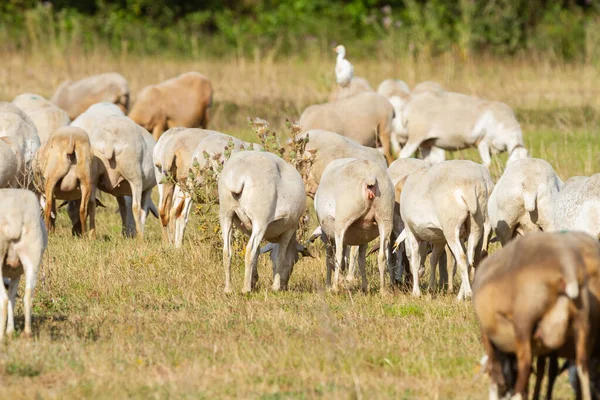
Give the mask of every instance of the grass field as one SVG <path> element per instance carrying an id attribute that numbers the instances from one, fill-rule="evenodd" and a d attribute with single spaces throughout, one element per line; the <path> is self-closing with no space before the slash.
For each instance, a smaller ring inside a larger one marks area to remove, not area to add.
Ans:
<path id="1" fill-rule="evenodd" d="M 234 261 L 234 295 L 224 295 L 220 246 L 211 245 L 192 217 L 183 248 L 178 251 L 162 243 L 158 220 L 149 219 L 145 241 L 122 239 L 115 201 L 108 201 L 108 209 L 99 211 L 97 241 L 72 239 L 65 212 L 61 212 L 56 233 L 50 239 L 34 300 L 34 340 L 13 339 L 0 344 L 0 398 L 273 398 L 392 398 L 477 399 L 487 396 L 487 378 L 478 374 L 477 366 L 482 353 L 471 302 L 457 303 L 453 296 L 437 294 L 415 299 L 403 292 L 380 297 L 374 258 L 367 263 L 371 292 L 365 296 L 355 289 L 336 295 L 326 292 L 324 250 L 317 246 L 315 259 L 303 259 L 297 264 L 287 293 L 271 293 L 269 260 L 260 258 L 260 290 L 248 296 L 240 295 L 244 262 L 238 254 Z M 375 87 L 385 77 L 403 78 L 412 86 L 422 80 L 437 80 L 447 88 L 507 102 L 515 108 L 523 124 L 525 141 L 533 156 L 548 159 L 562 179 L 599 172 L 598 105 L 600 82 L 595 67 L 578 65 L 553 65 L 534 60 L 520 61 L 476 60 L 465 62 L 445 58 L 423 62 L 399 59 L 397 63 L 355 62 L 355 74 L 367 77 Z M 35 92 L 49 97 L 62 79 L 115 70 L 129 79 L 133 95 L 143 86 L 192 69 L 208 74 L 215 86 L 215 104 L 211 128 L 247 139 L 253 137 L 245 118 L 255 115 L 266 119 L 279 129 L 286 117 L 295 118 L 306 105 L 325 100 L 332 81 L 333 60 L 286 61 L 252 60 L 206 61 L 115 58 L 102 55 L 33 58 L 17 54 L 5 54 L 0 69 L 0 100 L 12 100 L 18 93 Z M 562 376 L 555 391 L 559 398 L 571 398 L 566 378 Z M 493 174 L 498 177 L 506 156 L 493 163 Z M 469 150 L 453 156 L 478 160 L 476 153 Z M 19 304 L 16 323 L 22 328 L 23 320 Z"/>

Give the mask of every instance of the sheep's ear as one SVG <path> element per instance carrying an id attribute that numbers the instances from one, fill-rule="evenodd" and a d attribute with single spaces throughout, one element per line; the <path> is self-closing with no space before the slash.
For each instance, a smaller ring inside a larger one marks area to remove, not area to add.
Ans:
<path id="1" fill-rule="evenodd" d="M 268 244 L 261 248 L 260 250 L 260 254 L 262 254 L 270 252 L 274 249 L 275 245 L 276 244 L 270 243 L 268 243 Z"/>
<path id="2" fill-rule="evenodd" d="M 305 257 L 309 257 L 314 258 L 314 257 L 310 252 L 307 247 L 297 243 L 296 246 L 297 251 Z"/>

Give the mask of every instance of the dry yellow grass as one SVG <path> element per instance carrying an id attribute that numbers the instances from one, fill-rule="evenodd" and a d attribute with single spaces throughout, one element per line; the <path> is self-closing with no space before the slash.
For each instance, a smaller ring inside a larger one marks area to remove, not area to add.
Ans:
<path id="1" fill-rule="evenodd" d="M 206 244 L 192 217 L 183 248 L 178 251 L 162 243 L 157 219 L 149 219 L 145 241 L 122 239 L 114 201 L 109 206 L 98 214 L 98 239 L 94 241 L 72 239 L 64 211 L 60 213 L 57 232 L 51 236 L 34 302 L 34 340 L 15 339 L 0 344 L 0 398 L 448 398 L 484 398 L 488 379 L 477 375 L 477 363 L 482 354 L 477 327 L 470 302 L 457 304 L 451 295 L 426 295 L 419 300 L 402 293 L 382 297 L 377 294 L 376 265 L 369 259 L 368 270 L 371 293 L 365 296 L 354 289 L 335 296 L 324 291 L 324 253 L 318 247 L 316 259 L 302 259 L 292 275 L 289 293 L 270 293 L 270 267 L 265 258 L 260 258 L 260 291 L 246 297 L 240 294 L 244 264 L 239 256 L 235 260 L 234 295 L 224 295 L 220 249 Z M 594 67 L 575 65 L 554 66 L 543 62 L 476 60 L 464 63 L 448 58 L 430 61 L 355 62 L 355 71 L 376 85 L 386 77 L 404 78 L 411 86 L 422 80 L 436 80 L 448 88 L 504 101 L 516 108 L 524 123 L 525 139 L 534 156 L 548 158 L 564 180 L 572 175 L 599 172 L 596 108 L 600 86 Z M 5 54 L 0 71 L 0 100 L 10 100 L 21 92 L 36 92 L 48 97 L 62 79 L 109 71 L 120 71 L 130 82 L 134 98 L 139 88 L 189 70 L 201 71 L 211 77 L 216 91 L 212 128 L 249 139 L 252 135 L 245 117 L 261 116 L 280 128 L 286 117 L 296 117 L 306 105 L 325 100 L 332 80 L 333 60 L 291 60 L 274 62 L 258 60 L 204 61 L 116 58 L 100 55 L 67 55 L 64 59 Z M 564 375 L 555 390 L 559 397 L 571 397 Z M 455 156 L 479 159 L 471 150 Z M 501 162 L 494 164 L 494 175 L 501 173 Z M 22 312 L 17 309 L 17 323 L 22 325 Z"/>

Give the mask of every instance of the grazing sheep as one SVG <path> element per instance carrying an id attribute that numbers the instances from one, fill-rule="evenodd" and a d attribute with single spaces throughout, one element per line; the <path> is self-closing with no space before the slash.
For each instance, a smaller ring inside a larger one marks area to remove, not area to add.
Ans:
<path id="1" fill-rule="evenodd" d="M 47 231 L 54 230 L 54 220 L 51 221 L 51 215 L 56 213 L 55 199 L 68 200 L 66 201 L 80 200 L 79 219 L 82 234 L 86 234 L 86 221 L 89 212 L 90 220 L 90 236 L 95 237 L 95 209 L 96 205 L 95 190 L 97 178 L 97 164 L 91 146 L 88 134 L 80 128 L 74 127 L 61 127 L 54 131 L 38 151 L 35 161 L 35 168 L 43 178 L 44 184 L 44 193 L 45 199 L 44 218 Z"/>
<path id="2" fill-rule="evenodd" d="M 273 290 L 287 289 L 289 279 L 298 256 L 296 252 L 305 252 L 305 248 L 295 241 L 299 220 L 306 210 L 306 195 L 302 178 L 295 168 L 274 154 L 257 151 L 242 151 L 232 155 L 222 171 L 218 186 L 220 209 L 220 222 L 223 238 L 223 261 L 225 272 L 225 292 L 231 292 L 231 244 L 233 223 L 250 238 L 245 253 L 245 274 L 243 292 L 249 292 L 255 288 L 258 279 L 257 266 L 260 242 L 264 239 L 272 243 L 271 259 L 273 263 Z"/>
<path id="3" fill-rule="evenodd" d="M 37 276 L 42 257 L 47 244 L 47 234 L 43 222 L 40 217 L 38 200 L 32 192 L 22 189 L 0 189 L 0 242 L 0 282 L 8 282 L 8 293 L 3 284 L 0 284 L 0 342 L 5 332 L 9 335 L 14 332 L 14 315 L 16 296 L 21 275 L 25 274 L 25 293 L 23 297 L 23 307 L 25 318 L 23 337 L 29 337 L 32 332 L 31 325 L 33 292 L 36 285 Z"/>
<path id="4" fill-rule="evenodd" d="M 571 178 L 566 181 L 555 199 L 553 215 L 554 225 L 554 229 L 559 230 L 577 230 L 586 232 L 597 238 L 600 238 L 600 174 L 595 174 L 590 177 L 576 176 Z"/>
<path id="5" fill-rule="evenodd" d="M 393 225 L 394 189 L 385 167 L 378 162 L 348 158 L 331 161 L 324 170 L 319 187 L 315 196 L 315 208 L 319 224 L 326 238 L 327 252 L 327 284 L 336 292 L 338 288 L 339 272 L 343 265 L 344 253 L 344 246 L 358 246 L 358 262 L 362 278 L 362 290 L 367 292 L 366 270 L 366 252 L 368 243 L 378 237 L 381 244 L 378 257 L 378 263 L 380 275 L 380 291 L 385 293 L 384 278 L 386 266 L 389 266 L 389 240 Z M 333 284 L 331 280 L 331 271 L 335 269 Z M 329 239 L 334 239 L 334 248 Z"/>
<path id="6" fill-rule="evenodd" d="M 475 311 L 481 329 L 482 341 L 487 356 L 486 371 L 491 377 L 490 398 L 503 397 L 512 391 L 513 398 L 527 398 L 527 390 L 533 357 L 562 357 L 576 361 L 579 377 L 582 383 L 584 399 L 590 399 L 588 358 L 594 346 L 598 348 L 596 337 L 600 317 L 597 305 L 600 298 L 600 246 L 595 238 L 581 232 L 546 233 L 534 232 L 514 240 L 488 258 L 478 267 L 473 285 Z M 537 376 L 535 399 L 539 394 L 543 373 L 543 362 Z M 515 380 L 511 358 L 516 356 L 517 375 Z M 552 383 L 555 376 L 550 376 L 548 398 L 551 398 Z"/>
<path id="7" fill-rule="evenodd" d="M 200 141 L 213 132 L 197 128 L 186 128 L 178 127 L 167 130 L 158 140 L 153 150 L 153 162 L 155 170 L 155 177 L 158 188 L 159 196 L 159 205 L 158 210 L 163 230 L 163 237 L 166 241 L 171 242 L 173 238 L 169 228 L 174 199 L 179 195 L 180 190 L 177 184 L 182 184 L 187 180 L 192 162 L 192 155 L 194 150 Z"/>
<path id="8" fill-rule="evenodd" d="M 409 157 L 418 149 L 427 152 L 434 146 L 446 150 L 453 151 L 473 147 L 478 147 L 484 166 L 489 167 L 491 163 L 490 152 L 501 152 L 506 151 L 510 154 L 507 163 L 528 157 L 528 153 L 524 146 L 521 129 L 512 109 L 504 103 L 484 100 L 477 97 L 450 92 L 444 92 L 426 91 L 412 96 L 401 112 L 402 125 L 408 140 L 400 153 L 401 158 Z"/>
<path id="9" fill-rule="evenodd" d="M 458 160 L 449 160 L 425 169 L 418 169 L 408 176 L 400 194 L 400 213 L 405 226 L 404 233 L 400 235 L 396 241 L 396 248 L 406 236 L 406 243 L 413 279 L 413 295 L 420 296 L 421 292 L 418 283 L 418 271 L 423 268 L 428 244 L 434 245 L 431 261 L 430 289 L 435 286 L 435 267 L 447 243 L 452 252 L 462 279 L 461 287 L 457 298 L 459 300 L 472 296 L 469 280 L 469 268 L 486 253 L 491 228 L 487 214 L 488 197 L 493 185 L 489 172 L 484 166 L 470 161 Z M 467 238 L 466 254 L 462 243 Z"/>
<path id="10" fill-rule="evenodd" d="M 304 110 L 298 122 L 304 132 L 315 129 L 328 130 L 349 138 L 364 146 L 373 147 L 382 146 L 384 154 L 389 164 L 394 160 L 391 150 L 390 139 L 394 114 L 393 107 L 386 98 L 376 93 L 365 92 L 354 96 L 331 103 L 312 105 Z"/>
<path id="11" fill-rule="evenodd" d="M 59 86 L 50 101 L 68 113 L 69 117 L 73 120 L 83 113 L 94 104 L 102 102 L 107 102 L 115 104 L 125 113 L 128 113 L 130 93 L 127 81 L 123 76 L 117 73 L 105 73 L 87 77 L 77 81 L 66 80 Z"/>
<path id="12" fill-rule="evenodd" d="M 124 233 L 128 236 L 132 236 L 136 233 L 143 237 L 143 227 L 149 210 L 157 216 L 156 210 L 151 198 L 152 189 L 156 184 L 152 153 L 156 142 L 150 134 L 127 117 L 121 116 L 112 116 L 107 118 L 89 134 L 90 140 L 95 156 L 99 159 L 98 168 L 98 182 L 97 186 L 100 190 L 113 195 L 117 198 L 123 223 Z M 134 221 L 135 227 L 131 225 L 131 212 Z M 129 201 L 124 196 L 131 196 L 131 205 Z"/>
<path id="13" fill-rule="evenodd" d="M 550 164 L 544 160 L 531 158 L 516 161 L 508 165 L 492 191 L 488 203 L 488 212 L 493 229 L 503 246 L 517 234 L 521 235 L 534 231 L 548 231 L 552 230 L 554 202 L 562 186 L 562 182 L 558 177 Z"/>
<path id="14" fill-rule="evenodd" d="M 399 96 L 410 95 L 411 92 L 409 86 L 403 80 L 386 79 L 380 83 L 377 89 L 377 93 L 389 99 L 394 96 Z"/>
<path id="15" fill-rule="evenodd" d="M 7 102 L 0 102 L 0 137 L 7 137 L 12 138 L 13 145 L 18 147 L 19 151 L 23 158 L 27 167 L 29 167 L 35 153 L 40 146 L 40 141 L 35 124 L 28 115 L 19 108 L 11 103 Z"/>
<path id="16" fill-rule="evenodd" d="M 95 129 L 103 125 L 104 121 L 109 117 L 114 116 L 125 116 L 122 110 L 115 104 L 107 102 L 92 104 L 88 109 L 76 118 L 71 124 L 71 126 L 78 127 L 82 129 L 88 133 L 88 135 Z"/>
<path id="17" fill-rule="evenodd" d="M 220 161 L 224 161 L 223 154 L 225 149 L 231 141 L 234 145 L 231 151 L 235 152 L 243 148 L 251 149 L 252 145 L 225 134 L 219 132 L 194 128 L 187 129 L 183 128 L 173 128 L 161 136 L 154 150 L 155 173 L 160 196 L 159 213 L 165 238 L 169 241 L 173 241 L 176 248 L 182 247 L 183 237 L 191 209 L 192 198 L 186 192 L 181 190 L 180 185 L 190 186 L 198 182 L 189 182 L 189 172 L 196 158 L 199 168 L 204 168 L 206 161 L 202 153 L 206 152 L 212 157 L 221 153 Z M 173 238 L 171 223 L 173 219 L 175 222 Z M 166 176 L 171 176 L 175 180 L 162 180 Z M 166 136 L 168 140 L 162 140 Z"/>
<path id="18" fill-rule="evenodd" d="M 443 87 L 439 84 L 433 81 L 425 81 L 416 85 L 413 89 L 412 93 L 415 94 L 426 92 L 428 91 L 435 92 L 439 93 L 444 91 Z"/>
<path id="19" fill-rule="evenodd" d="M 346 158 L 353 158 L 369 160 L 379 163 L 385 168 L 387 167 L 386 161 L 383 155 L 378 151 L 370 147 L 363 146 L 348 138 L 333 132 L 319 129 L 315 129 L 300 134 L 295 137 L 296 141 L 303 140 L 308 136 L 309 140 L 306 146 L 306 150 L 313 158 L 305 187 L 307 195 L 313 199 L 319 185 L 323 172 L 328 164 L 335 159 Z"/>
<path id="20" fill-rule="evenodd" d="M 58 128 L 69 125 L 71 121 L 67 113 L 63 110 L 59 108 L 49 101 L 37 94 L 26 93 L 15 97 L 12 103 L 25 112 L 35 124 L 40 141 L 43 142 Z"/>
<path id="21" fill-rule="evenodd" d="M 402 120 L 403 110 L 413 95 L 429 90 L 438 91 L 443 91 L 442 87 L 434 82 L 425 82 L 418 84 L 412 93 L 405 81 L 388 79 L 382 82 L 378 89 L 378 93 L 386 97 L 392 105 L 394 110 L 394 117 L 392 123 L 391 145 L 394 153 L 399 154 L 401 150 L 401 146 L 405 145 L 408 140 L 408 136 Z M 430 148 L 422 149 L 422 157 L 431 164 L 439 163 L 445 160 L 445 153 L 443 149 L 433 146 Z"/>
<path id="22" fill-rule="evenodd" d="M 180 126 L 191 128 L 197 127 L 206 128 L 209 121 L 209 110 L 212 105 L 213 91 L 211 81 L 205 76 L 196 72 L 189 72 L 158 84 L 145 87 L 140 93 L 129 114 L 131 119 L 152 133 L 156 140 L 169 128 Z"/>

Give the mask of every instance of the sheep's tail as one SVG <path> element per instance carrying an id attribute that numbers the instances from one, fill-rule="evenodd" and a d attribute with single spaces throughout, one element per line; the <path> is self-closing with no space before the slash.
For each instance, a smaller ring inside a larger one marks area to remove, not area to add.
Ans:
<path id="1" fill-rule="evenodd" d="M 564 290 L 567 296 L 571 299 L 575 299 L 579 297 L 580 287 L 580 283 L 578 278 L 577 269 L 579 263 L 577 259 L 570 254 L 566 253 L 561 253 L 559 257 L 560 257 L 560 264 L 562 269 L 565 288 Z"/>
<path id="2" fill-rule="evenodd" d="M 231 174 L 227 179 L 227 187 L 230 192 L 235 196 L 239 196 L 242 194 L 245 183 L 246 178 L 244 174 L 239 174 L 241 175 L 235 175 L 231 176 Z"/>
<path id="3" fill-rule="evenodd" d="M 530 213 L 534 211 L 535 211 L 536 208 L 537 194 L 538 196 L 537 189 L 534 192 L 530 191 L 525 188 L 523 188 L 522 193 L 523 201 L 525 210 Z"/>
<path id="4" fill-rule="evenodd" d="M 461 191 L 460 196 L 465 205 L 466 205 L 467 209 L 471 215 L 476 215 L 479 209 L 477 186 L 476 185 L 471 193 L 466 193 L 463 191 Z"/>

